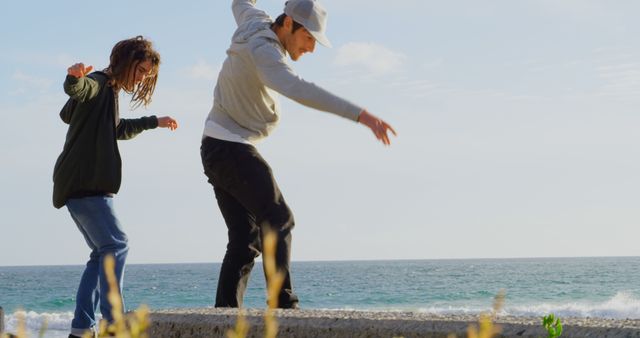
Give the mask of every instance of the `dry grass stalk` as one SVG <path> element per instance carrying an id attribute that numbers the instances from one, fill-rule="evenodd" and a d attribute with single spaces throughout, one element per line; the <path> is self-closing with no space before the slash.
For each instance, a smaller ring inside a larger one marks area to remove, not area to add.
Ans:
<path id="1" fill-rule="evenodd" d="M 277 336 L 278 328 L 278 323 L 275 317 L 274 309 L 278 308 L 278 299 L 280 290 L 284 281 L 285 275 L 276 268 L 275 256 L 277 244 L 277 236 L 275 232 L 270 231 L 265 234 L 263 244 L 263 256 L 265 271 L 267 282 L 268 308 L 265 312 L 265 338 L 274 338 Z"/>
<path id="2" fill-rule="evenodd" d="M 500 326 L 493 323 L 498 313 L 502 308 L 504 303 L 505 295 L 504 290 L 501 290 L 495 297 L 492 311 L 489 313 L 484 313 L 480 315 L 479 325 L 479 329 L 474 325 L 470 325 L 467 331 L 467 338 L 491 338 L 498 334 L 502 331 Z"/>
<path id="3" fill-rule="evenodd" d="M 112 315 L 115 321 L 110 324 L 104 320 L 99 323 L 97 337 L 136 338 L 148 338 L 147 330 L 150 324 L 149 314 L 150 312 L 149 308 L 145 305 L 140 306 L 137 310 L 125 316 L 124 313 L 117 281 L 115 275 L 115 262 L 113 256 L 106 256 L 104 262 L 104 267 L 109 285 L 109 289 L 108 300 L 112 306 Z M 25 311 L 18 311 L 17 315 L 18 319 L 18 323 L 15 335 L 3 334 L 0 337 L 5 338 L 13 337 L 20 338 L 28 338 L 26 327 Z M 46 318 L 39 332 L 39 337 L 44 337 L 48 324 Z M 86 331 L 82 338 L 94 338 L 94 334 L 90 331 Z"/>
<path id="4" fill-rule="evenodd" d="M 20 310 L 16 313 L 18 325 L 17 324 L 16 333 L 15 335 L 7 333 L 0 332 L 0 338 L 28 338 L 26 327 L 26 314 L 24 310 Z M 44 337 L 44 335 L 48 327 L 48 320 L 45 316 L 42 325 L 39 331 L 39 336 L 40 338 Z"/>
<path id="5" fill-rule="evenodd" d="M 244 338 L 247 336 L 249 329 L 249 325 L 245 317 L 244 310 L 240 309 L 238 315 L 235 328 L 228 330 L 226 334 L 227 338 Z"/>
<path id="6" fill-rule="evenodd" d="M 20 311 L 17 315 L 18 319 L 17 336 L 20 337 L 27 337 L 26 328 L 26 314 L 24 311 Z"/>
<path id="7" fill-rule="evenodd" d="M 263 261 L 267 283 L 267 287 L 268 307 L 265 311 L 264 320 L 264 338 L 276 338 L 278 331 L 278 323 L 275 314 L 275 310 L 278 306 L 278 298 L 280 290 L 284 281 L 285 275 L 280 271 L 278 271 L 275 260 L 275 256 L 277 245 L 277 234 L 271 230 L 265 233 L 263 241 Z M 227 331 L 227 338 L 245 338 L 248 332 L 249 326 L 244 317 L 244 312 L 240 311 L 238 317 L 235 328 Z"/>
<path id="8" fill-rule="evenodd" d="M 45 317 L 42 324 L 40 329 L 39 332 L 39 338 L 43 338 L 48 327 L 48 319 L 49 318 Z"/>
<path id="9" fill-rule="evenodd" d="M 149 316 L 150 310 L 146 305 L 142 305 L 135 311 L 125 316 L 122 303 L 117 280 L 115 274 L 115 259 L 111 256 L 107 256 L 103 263 L 109 287 L 108 300 L 112 307 L 112 311 L 113 323 L 108 323 L 104 320 L 100 322 L 98 330 L 98 337 L 135 338 L 148 338 L 147 330 L 150 323 Z M 90 331 L 83 334 L 83 338 L 94 338 Z"/>

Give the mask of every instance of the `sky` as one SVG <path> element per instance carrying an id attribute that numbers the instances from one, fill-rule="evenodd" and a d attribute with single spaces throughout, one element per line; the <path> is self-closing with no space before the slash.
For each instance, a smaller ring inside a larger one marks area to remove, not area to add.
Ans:
<path id="1" fill-rule="evenodd" d="M 489 258 L 589 256 L 638 256 L 640 232 L 640 39 L 640 2 L 595 0 L 449 1 L 411 0 L 322 0 L 329 13 L 328 36 L 334 48 L 320 47 L 291 65 L 300 76 L 362 106 L 389 122 L 399 134 L 386 148 L 364 127 L 337 116 L 309 109 L 282 97 L 283 115 L 277 131 L 257 148 L 270 164 L 296 220 L 292 252 L 293 261 Z M 130 241 L 129 263 L 221 262 L 225 249 L 227 232 L 201 165 L 199 149 L 204 121 L 212 105 L 214 83 L 235 27 L 228 1 L 125 1 L 27 0 L 6 2 L 0 14 L 0 111 L 3 127 L 0 136 L 0 266 L 84 264 L 90 251 L 66 210 L 52 207 L 52 169 L 65 141 L 66 126 L 57 116 L 66 98 L 62 89 L 67 67 L 79 61 L 102 70 L 116 41 L 142 34 L 153 41 L 163 60 L 152 105 L 130 111 L 128 98 L 122 95 L 120 113 L 125 118 L 153 115 L 174 117 L 180 124 L 178 131 L 150 130 L 132 140 L 119 142 L 123 163 L 123 182 L 115 201 L 116 210 Z M 282 12 L 283 0 L 259 0 L 257 6 L 275 17 Z"/>

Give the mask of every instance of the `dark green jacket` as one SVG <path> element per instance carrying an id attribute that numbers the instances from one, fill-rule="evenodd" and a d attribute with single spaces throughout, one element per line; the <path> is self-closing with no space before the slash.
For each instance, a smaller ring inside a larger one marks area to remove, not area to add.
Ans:
<path id="1" fill-rule="evenodd" d="M 95 72 L 82 78 L 67 76 L 63 88 L 70 98 L 60 112 L 61 119 L 69 125 L 63 150 L 55 164 L 53 176 L 54 185 L 53 194 L 53 203 L 56 208 L 60 208 L 66 204 L 67 199 L 105 194 L 114 194 L 118 192 L 121 182 L 121 159 L 116 141 L 132 138 L 146 129 L 156 128 L 159 122 L 155 116 L 132 119 L 120 119 L 117 101 L 117 94 L 109 84 L 107 74 L 100 72 Z"/>

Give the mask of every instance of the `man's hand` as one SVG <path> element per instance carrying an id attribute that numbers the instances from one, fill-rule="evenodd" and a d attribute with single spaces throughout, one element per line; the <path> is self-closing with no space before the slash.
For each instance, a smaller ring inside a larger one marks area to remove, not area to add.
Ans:
<path id="1" fill-rule="evenodd" d="M 77 63 L 68 68 L 68 74 L 77 78 L 81 78 L 88 74 L 93 70 L 93 66 L 89 66 L 85 68 L 85 65 L 82 63 Z"/>
<path id="2" fill-rule="evenodd" d="M 367 110 L 363 110 L 358 118 L 358 122 L 365 125 L 370 128 L 378 140 L 380 140 L 385 145 L 390 145 L 390 141 L 389 136 L 387 132 L 390 131 L 394 136 L 398 136 L 395 131 L 389 124 L 382 120 L 371 114 Z"/>
<path id="3" fill-rule="evenodd" d="M 163 128 L 168 128 L 173 131 L 177 129 L 178 125 L 177 121 L 172 118 L 168 116 L 164 116 L 166 117 L 161 117 L 157 118 L 158 120 L 158 127 Z"/>

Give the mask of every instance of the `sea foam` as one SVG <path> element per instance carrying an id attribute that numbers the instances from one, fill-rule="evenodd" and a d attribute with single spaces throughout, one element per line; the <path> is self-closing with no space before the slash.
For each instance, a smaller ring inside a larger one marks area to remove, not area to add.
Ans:
<path id="1" fill-rule="evenodd" d="M 553 313 L 558 316 L 563 317 L 582 317 L 620 319 L 640 319 L 640 300 L 628 292 L 618 292 L 611 298 L 602 302 L 551 302 L 524 304 L 510 304 L 508 294 L 505 301 L 505 305 L 500 314 L 505 315 L 524 317 L 538 317 Z M 475 314 L 491 310 L 489 306 L 440 306 L 419 307 L 418 312 L 424 313 L 445 314 L 462 314 L 466 315 Z"/>
<path id="2" fill-rule="evenodd" d="M 39 332 L 43 327 L 46 328 L 46 333 L 44 337 L 50 338 L 67 337 L 70 329 L 73 316 L 73 312 L 49 313 L 39 313 L 31 311 L 17 311 L 12 314 L 6 315 L 5 319 L 6 331 L 12 333 L 16 332 L 19 324 L 22 320 L 24 322 L 27 333 L 29 337 L 37 337 Z"/>
<path id="3" fill-rule="evenodd" d="M 589 317 L 602 318 L 625 319 L 640 319 L 640 299 L 634 297 L 631 293 L 625 292 L 619 292 L 611 298 L 602 302 L 579 302 L 557 303 L 546 303 L 530 305 L 507 307 L 506 309 L 509 314 L 517 316 L 538 316 L 553 313 L 562 317 Z"/>

